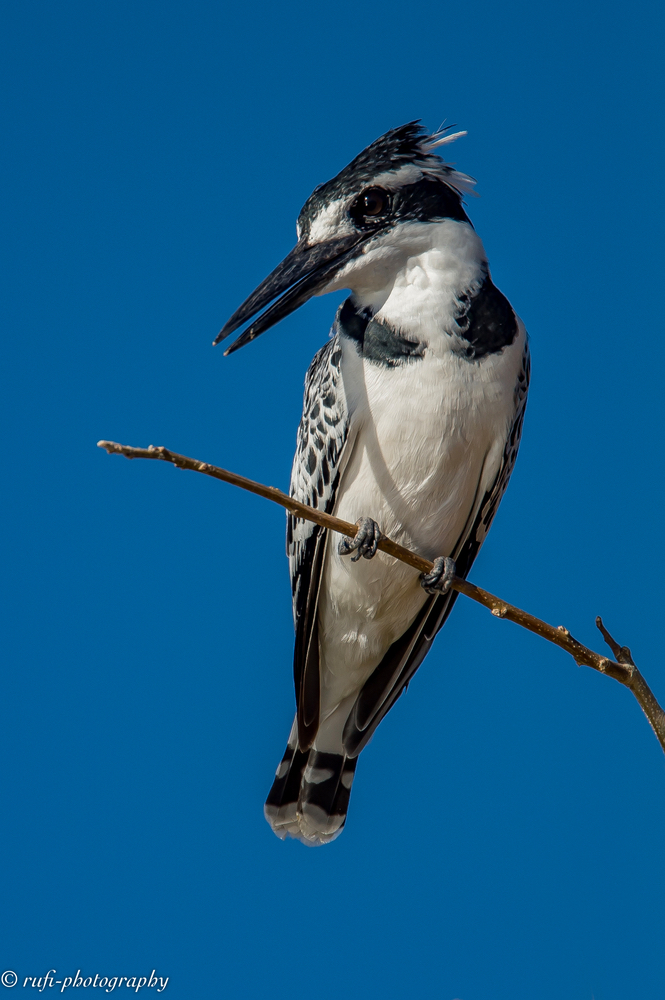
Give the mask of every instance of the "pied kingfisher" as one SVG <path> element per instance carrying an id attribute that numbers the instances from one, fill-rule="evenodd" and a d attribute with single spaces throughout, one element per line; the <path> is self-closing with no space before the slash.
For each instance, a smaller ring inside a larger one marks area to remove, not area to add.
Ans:
<path id="1" fill-rule="evenodd" d="M 322 527 L 288 516 L 287 537 L 295 626 L 294 677 L 297 709 L 288 744 L 265 805 L 265 816 L 278 837 L 292 836 L 311 846 L 332 841 L 343 829 L 358 756 L 417 670 L 451 611 L 457 595 L 449 586 L 452 574 L 466 576 L 487 533 L 514 466 L 521 434 L 529 377 L 528 341 L 524 326 L 491 279 L 484 248 L 462 205 L 475 182 L 443 161 L 434 150 L 465 133 L 429 135 L 414 121 L 378 137 L 334 178 L 316 188 L 298 215 L 296 246 L 228 320 L 215 344 L 267 307 L 225 352 L 232 353 L 316 295 L 348 288 L 352 293 L 337 311 L 329 341 L 316 355 L 308 371 L 290 490 L 297 499 L 359 525 L 356 539 L 337 542 Z M 422 578 L 411 568 L 375 549 L 381 532 L 435 562 L 434 572 Z"/>

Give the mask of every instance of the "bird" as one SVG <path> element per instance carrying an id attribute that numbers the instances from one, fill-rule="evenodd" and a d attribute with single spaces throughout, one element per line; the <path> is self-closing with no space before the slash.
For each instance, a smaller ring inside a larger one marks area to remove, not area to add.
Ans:
<path id="1" fill-rule="evenodd" d="M 263 812 L 277 837 L 292 837 L 311 847 L 329 843 L 343 832 L 358 758 L 380 723 L 411 681 L 455 604 L 454 574 L 465 579 L 486 536 L 512 472 L 520 442 L 530 375 L 529 342 L 525 327 L 502 292 L 493 283 L 483 245 L 466 212 L 465 196 L 474 193 L 475 180 L 442 159 L 441 149 L 467 133 L 441 128 L 430 135 L 418 120 L 383 133 L 329 181 L 316 187 L 297 216 L 297 245 L 231 316 L 213 343 L 249 324 L 225 352 L 226 356 L 250 342 L 314 296 L 347 289 L 352 293 L 337 310 L 328 340 L 315 356 L 305 378 L 304 400 L 289 494 L 308 505 L 359 525 L 355 538 L 339 540 L 319 525 L 288 515 L 287 540 L 295 625 L 294 672 L 296 715 Z M 376 549 L 383 534 L 433 561 L 434 571 L 424 575 Z"/>

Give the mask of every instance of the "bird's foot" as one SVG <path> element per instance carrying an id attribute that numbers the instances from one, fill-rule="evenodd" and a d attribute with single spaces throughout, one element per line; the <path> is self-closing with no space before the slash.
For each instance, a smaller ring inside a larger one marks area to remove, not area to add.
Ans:
<path id="1" fill-rule="evenodd" d="M 377 523 L 369 517 L 361 517 L 356 523 L 358 527 L 358 532 L 354 538 L 343 537 L 339 544 L 338 549 L 339 555 L 347 555 L 356 550 L 356 555 L 351 558 L 354 563 L 362 557 L 370 560 L 376 553 L 378 544 L 382 536 Z"/>
<path id="2" fill-rule="evenodd" d="M 421 586 L 430 594 L 441 593 L 446 594 L 450 589 L 452 581 L 456 574 L 456 565 L 454 560 L 449 557 L 439 557 L 434 560 L 433 569 L 429 574 L 421 574 L 420 579 Z"/>

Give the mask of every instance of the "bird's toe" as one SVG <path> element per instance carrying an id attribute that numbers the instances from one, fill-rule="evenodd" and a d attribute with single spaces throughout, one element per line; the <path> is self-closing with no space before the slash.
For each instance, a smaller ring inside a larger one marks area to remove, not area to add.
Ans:
<path id="1" fill-rule="evenodd" d="M 354 563 L 362 557 L 370 560 L 376 553 L 378 544 L 382 536 L 377 523 L 369 517 L 362 517 L 356 522 L 359 530 L 353 539 L 346 537 L 342 538 L 339 544 L 338 549 L 340 555 L 347 555 L 355 551 L 356 555 L 351 558 Z"/>
<path id="2" fill-rule="evenodd" d="M 441 593 L 446 594 L 450 589 L 452 581 L 456 574 L 456 565 L 453 559 L 449 557 L 439 557 L 434 560 L 433 569 L 429 574 L 422 574 L 420 578 L 421 585 L 429 594 Z"/>

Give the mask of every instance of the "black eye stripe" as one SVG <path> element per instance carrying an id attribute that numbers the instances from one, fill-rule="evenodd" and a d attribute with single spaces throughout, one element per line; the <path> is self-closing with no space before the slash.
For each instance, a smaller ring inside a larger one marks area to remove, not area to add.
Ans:
<path id="1" fill-rule="evenodd" d="M 366 231 L 382 228 L 409 220 L 426 222 L 445 218 L 470 224 L 458 192 L 445 183 L 435 178 L 425 177 L 418 181 L 401 187 L 391 192 L 375 187 L 365 189 L 354 200 L 349 210 L 349 215 L 357 228 Z M 381 214 L 371 215 L 367 213 L 364 204 L 364 198 L 371 192 L 381 191 L 389 200 Z"/>
<path id="2" fill-rule="evenodd" d="M 429 177 L 424 177 L 415 183 L 403 186 L 395 195 L 394 200 L 393 214 L 396 220 L 412 219 L 419 221 L 427 221 L 446 218 L 462 222 L 469 222 L 459 193 L 442 181 Z"/>

